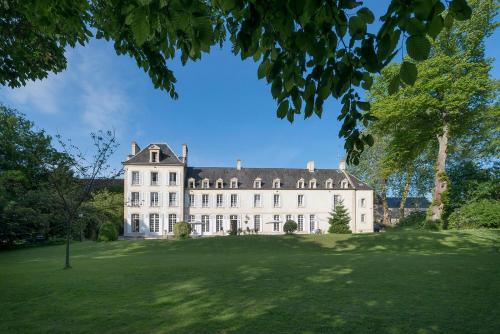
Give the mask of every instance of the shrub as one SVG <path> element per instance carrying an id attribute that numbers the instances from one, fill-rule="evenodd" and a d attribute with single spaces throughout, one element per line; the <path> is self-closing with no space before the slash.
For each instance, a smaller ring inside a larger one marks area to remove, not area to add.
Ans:
<path id="1" fill-rule="evenodd" d="M 289 221 L 286 221 L 283 227 L 284 232 L 287 234 L 292 234 L 297 230 L 298 226 L 296 222 L 292 220 L 287 220 Z"/>
<path id="2" fill-rule="evenodd" d="M 410 228 L 421 229 L 426 225 L 426 213 L 421 211 L 416 211 L 411 213 L 405 217 L 400 219 L 397 225 L 400 227 Z"/>
<path id="3" fill-rule="evenodd" d="M 114 241 L 118 239 L 118 230 L 117 230 L 115 225 L 111 222 L 104 222 L 99 229 L 98 240 L 99 241 Z"/>
<path id="4" fill-rule="evenodd" d="M 500 201 L 492 200 L 481 200 L 476 202 L 472 202 L 464 205 L 456 210 L 449 216 L 448 225 L 449 229 L 466 229 L 489 228 L 500 228 Z"/>
<path id="5" fill-rule="evenodd" d="M 191 226 L 189 223 L 182 221 L 175 224 L 173 229 L 174 231 L 174 235 L 176 239 L 188 239 L 191 232 Z"/>
<path id="6" fill-rule="evenodd" d="M 350 218 L 346 208 L 344 207 L 342 201 L 336 205 L 334 210 L 331 214 L 329 221 L 330 226 L 328 231 L 329 233 L 346 234 L 352 233 L 349 227 Z"/>

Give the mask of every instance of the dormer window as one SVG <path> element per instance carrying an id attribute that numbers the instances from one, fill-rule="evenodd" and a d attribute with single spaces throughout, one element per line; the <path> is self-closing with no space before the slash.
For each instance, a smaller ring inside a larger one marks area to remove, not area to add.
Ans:
<path id="1" fill-rule="evenodd" d="M 232 178 L 230 182 L 230 188 L 235 189 L 239 188 L 238 187 L 238 179 L 236 178 Z"/>
<path id="2" fill-rule="evenodd" d="M 297 182 L 297 188 L 299 189 L 303 189 L 304 187 L 304 179 L 300 178 L 302 179 L 299 179 Z"/>
<path id="3" fill-rule="evenodd" d="M 156 145 L 152 145 L 149 150 L 150 154 L 150 162 L 153 163 L 157 163 L 159 162 L 160 152 L 160 148 Z"/>
<path id="4" fill-rule="evenodd" d="M 313 180 L 310 180 L 309 184 L 309 188 L 312 189 L 316 189 L 316 184 L 317 186 L 316 179 L 311 179 Z"/>
<path id="5" fill-rule="evenodd" d="M 158 162 L 158 152 L 154 151 L 152 151 L 151 154 L 151 162 L 155 163 Z"/>
<path id="6" fill-rule="evenodd" d="M 202 189 L 208 189 L 209 187 L 209 179 L 206 178 L 202 180 Z"/>
<path id="7" fill-rule="evenodd" d="M 341 189 L 348 189 L 349 185 L 348 181 L 345 179 L 341 181 Z"/>
<path id="8" fill-rule="evenodd" d="M 254 181 L 254 188 L 259 189 L 261 188 L 262 184 L 261 178 L 256 178 Z"/>
<path id="9" fill-rule="evenodd" d="M 188 188 L 195 189 L 195 180 L 194 178 L 190 178 L 188 181 Z"/>
<path id="10" fill-rule="evenodd" d="M 216 188 L 218 189 L 222 189 L 223 187 L 223 181 L 220 177 L 216 182 Z"/>
<path id="11" fill-rule="evenodd" d="M 333 181 L 330 179 L 328 179 L 325 183 L 325 188 L 330 189 L 334 188 L 333 187 Z"/>
<path id="12" fill-rule="evenodd" d="M 276 179 L 274 180 L 273 181 L 273 188 L 278 189 L 282 186 L 281 185 L 280 179 Z"/>

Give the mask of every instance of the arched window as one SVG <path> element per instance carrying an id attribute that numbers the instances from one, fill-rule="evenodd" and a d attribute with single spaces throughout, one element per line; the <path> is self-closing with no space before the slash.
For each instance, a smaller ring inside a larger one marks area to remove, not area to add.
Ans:
<path id="1" fill-rule="evenodd" d="M 299 189 L 303 189 L 304 187 L 304 179 L 302 178 L 298 180 L 297 183 L 297 188 Z"/>
<path id="2" fill-rule="evenodd" d="M 223 181 L 220 177 L 216 182 L 216 188 L 218 189 L 222 189 L 223 187 Z"/>
<path id="3" fill-rule="evenodd" d="M 310 180 L 309 184 L 309 188 L 312 189 L 316 189 L 316 185 L 317 185 L 316 179 L 311 179 L 313 180 Z"/>
<path id="4" fill-rule="evenodd" d="M 236 178 L 232 178 L 230 181 L 230 188 L 234 189 L 238 188 L 238 179 Z"/>
<path id="5" fill-rule="evenodd" d="M 195 179 L 193 178 L 189 178 L 188 183 L 188 188 L 194 189 L 195 187 Z"/>
<path id="6" fill-rule="evenodd" d="M 332 189 L 333 187 L 333 183 L 332 179 L 327 179 L 325 183 L 325 188 L 328 189 Z"/>
<path id="7" fill-rule="evenodd" d="M 260 177 L 258 179 L 257 177 L 254 181 L 254 188 L 258 189 L 261 188 L 262 184 L 262 181 Z"/>
<path id="8" fill-rule="evenodd" d="M 282 186 L 281 185 L 280 179 L 274 179 L 273 182 L 273 188 L 278 189 Z"/>
<path id="9" fill-rule="evenodd" d="M 347 189 L 349 188 L 349 184 L 347 179 L 345 179 L 341 181 L 341 189 Z"/>
<path id="10" fill-rule="evenodd" d="M 208 178 L 204 178 L 202 181 L 202 189 L 208 189 L 210 184 L 210 183 Z"/>

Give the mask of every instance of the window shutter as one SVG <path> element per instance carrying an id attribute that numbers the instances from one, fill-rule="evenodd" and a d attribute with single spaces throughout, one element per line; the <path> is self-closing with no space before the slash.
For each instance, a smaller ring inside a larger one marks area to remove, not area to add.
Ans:
<path id="1" fill-rule="evenodd" d="M 162 203 L 163 199 L 162 192 L 158 192 L 158 204 L 161 208 L 163 205 L 163 201 Z"/>
<path id="2" fill-rule="evenodd" d="M 303 198 L 303 207 L 306 207 L 307 203 L 306 202 L 306 196 L 304 193 Z"/>

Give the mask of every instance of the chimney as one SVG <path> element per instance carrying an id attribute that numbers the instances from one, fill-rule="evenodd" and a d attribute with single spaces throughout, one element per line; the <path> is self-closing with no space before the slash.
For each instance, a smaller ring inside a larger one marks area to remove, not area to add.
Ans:
<path id="1" fill-rule="evenodd" d="M 339 169 L 341 170 L 345 170 L 346 168 L 346 162 L 343 158 L 341 161 L 340 159 L 339 165 Z"/>
<path id="2" fill-rule="evenodd" d="M 132 141 L 131 146 L 131 156 L 135 156 L 140 151 L 140 147 L 138 145 L 135 141 Z"/>
<path id="3" fill-rule="evenodd" d="M 313 161 L 308 161 L 307 164 L 307 168 L 309 172 L 314 172 L 315 170 L 315 162 Z"/>
<path id="4" fill-rule="evenodd" d="M 186 144 L 182 144 L 182 150 L 181 161 L 186 164 L 187 164 L 188 152 L 188 148 Z"/>
<path id="5" fill-rule="evenodd" d="M 241 170 L 241 161 L 239 158 L 236 162 L 236 168 L 237 170 Z"/>

